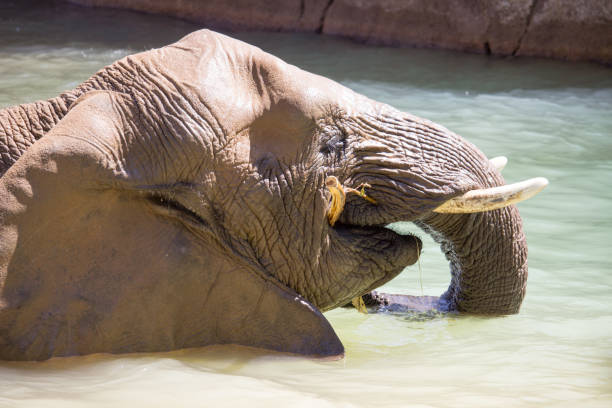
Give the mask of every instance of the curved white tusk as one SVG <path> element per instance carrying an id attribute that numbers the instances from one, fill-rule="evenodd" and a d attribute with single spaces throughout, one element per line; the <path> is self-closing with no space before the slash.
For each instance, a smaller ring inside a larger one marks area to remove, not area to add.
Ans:
<path id="1" fill-rule="evenodd" d="M 492 165 L 499 171 L 501 172 L 505 167 L 508 161 L 508 159 L 504 156 L 499 156 L 493 158 L 489 160 Z"/>
<path id="2" fill-rule="evenodd" d="M 509 185 L 485 189 L 472 190 L 460 196 L 449 200 L 432 211 L 439 213 L 471 213 L 488 211 L 498 209 L 531 198 L 548 185 L 548 179 L 541 177 L 531 179 Z"/>

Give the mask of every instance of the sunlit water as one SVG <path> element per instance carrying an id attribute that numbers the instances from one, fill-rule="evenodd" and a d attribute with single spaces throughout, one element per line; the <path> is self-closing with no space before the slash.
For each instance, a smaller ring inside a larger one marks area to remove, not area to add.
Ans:
<path id="1" fill-rule="evenodd" d="M 326 314 L 346 347 L 346 357 L 339 361 L 316 361 L 245 350 L 210 348 L 163 354 L 77 357 L 38 363 L 0 363 L 0 405 L 9 407 L 170 406 L 350 406 L 479 407 L 503 406 L 608 407 L 612 404 L 612 95 L 612 70 L 597 66 L 525 59 L 509 60 L 435 51 L 365 47 L 341 40 L 312 35 L 237 33 L 232 34 L 310 71 L 325 75 L 373 98 L 445 125 L 479 146 L 489 157 L 504 155 L 510 159 L 504 174 L 509 182 L 540 175 L 548 178 L 551 184 L 540 196 L 519 205 L 528 239 L 530 270 L 527 296 L 519 315 L 501 318 L 459 316 L 409 319 L 404 316 L 362 315 L 352 310 L 335 310 Z M 60 6 L 34 7 L 26 3 L 18 7 L 6 2 L 0 4 L 0 107 L 50 97 L 85 80 L 98 69 L 128 54 L 173 42 L 199 26 L 175 20 L 116 11 Z M 421 276 L 413 266 L 384 288 L 390 292 L 422 294 L 440 295 L 449 283 L 448 266 L 434 243 L 425 237 Z"/>

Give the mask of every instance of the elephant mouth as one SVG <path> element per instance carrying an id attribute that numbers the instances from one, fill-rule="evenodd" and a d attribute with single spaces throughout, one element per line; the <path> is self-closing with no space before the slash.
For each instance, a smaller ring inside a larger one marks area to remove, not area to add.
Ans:
<path id="1" fill-rule="evenodd" d="M 309 296 L 307 293 L 303 295 L 313 302 L 322 311 L 327 311 L 347 304 L 353 299 L 380 287 L 400 274 L 406 266 L 414 264 L 418 260 L 422 243 L 418 236 L 411 234 L 400 234 L 382 226 L 370 226 L 354 225 L 337 222 L 330 231 L 330 241 L 332 257 L 325 265 L 333 270 L 345 272 L 332 274 L 334 280 L 333 289 L 335 296 L 319 298 Z"/>

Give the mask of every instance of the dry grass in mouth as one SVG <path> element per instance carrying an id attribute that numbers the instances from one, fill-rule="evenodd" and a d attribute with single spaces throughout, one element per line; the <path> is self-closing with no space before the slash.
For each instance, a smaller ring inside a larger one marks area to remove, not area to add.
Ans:
<path id="1" fill-rule="evenodd" d="M 364 183 L 362 184 L 356 189 L 348 187 L 344 187 L 335 176 L 327 176 L 325 183 L 331 194 L 331 200 L 327 215 L 329 223 L 333 227 L 343 211 L 346 200 L 346 194 L 349 193 L 356 194 L 371 203 L 376 205 L 378 203 L 374 199 L 366 195 L 365 188 L 371 188 L 370 184 Z M 367 309 L 362 297 L 359 296 L 351 300 L 353 305 L 360 313 L 368 314 Z"/>
<path id="2" fill-rule="evenodd" d="M 368 312 L 364 301 L 361 295 L 357 297 L 352 299 L 352 304 L 358 312 L 365 314 L 368 314 Z"/>
<path id="3" fill-rule="evenodd" d="M 346 200 L 346 195 L 350 193 L 356 194 L 372 204 L 376 205 L 378 203 L 374 199 L 366 195 L 365 188 L 372 188 L 368 183 L 363 183 L 355 189 L 348 187 L 344 187 L 335 176 L 327 176 L 325 183 L 331 194 L 331 199 L 330 206 L 327 213 L 328 220 L 331 226 L 333 226 L 343 211 Z"/>
<path id="4" fill-rule="evenodd" d="M 330 224 L 333 227 L 343 211 L 346 200 L 346 195 L 350 193 L 358 195 L 369 202 L 375 205 L 377 204 L 376 200 L 366 195 L 365 188 L 372 188 L 369 184 L 365 183 L 361 184 L 355 189 L 348 187 L 344 187 L 335 176 L 328 176 L 326 179 L 325 184 L 331 194 L 331 201 L 327 213 L 327 217 Z M 352 303 L 357 311 L 364 314 L 368 313 L 365 303 L 361 295 L 352 299 Z M 419 280 L 421 291 L 421 296 L 423 296 L 422 273 L 420 258 L 420 249 L 417 244 L 417 258 L 419 274 Z"/>

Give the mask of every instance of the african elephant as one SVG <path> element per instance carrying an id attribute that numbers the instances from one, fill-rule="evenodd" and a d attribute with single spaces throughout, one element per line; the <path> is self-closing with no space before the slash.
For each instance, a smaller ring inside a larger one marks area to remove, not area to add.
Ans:
<path id="1" fill-rule="evenodd" d="M 104 68 L 78 87 L 52 99 L 0 110 L 0 359 L 33 360 L 101 352 L 147 352 L 219 344 L 235 344 L 313 356 L 342 356 L 344 347 L 321 312 L 341 306 L 387 282 L 417 260 L 422 243 L 417 237 L 399 235 L 384 226 L 395 221 L 412 221 L 434 236 L 449 260 L 452 278 L 448 291 L 433 302 L 436 308 L 484 314 L 516 314 L 526 291 L 527 249 L 518 210 L 509 203 L 539 187 L 537 180 L 520 189 L 506 185 L 499 172 L 476 147 L 445 128 L 371 100 L 325 78 L 302 71 L 253 46 L 207 30 L 192 33 L 172 45 L 129 56 Z M 349 194 L 333 227 L 327 217 L 330 192 L 324 181 L 333 176 L 348 188 L 368 184 L 365 194 Z"/>

